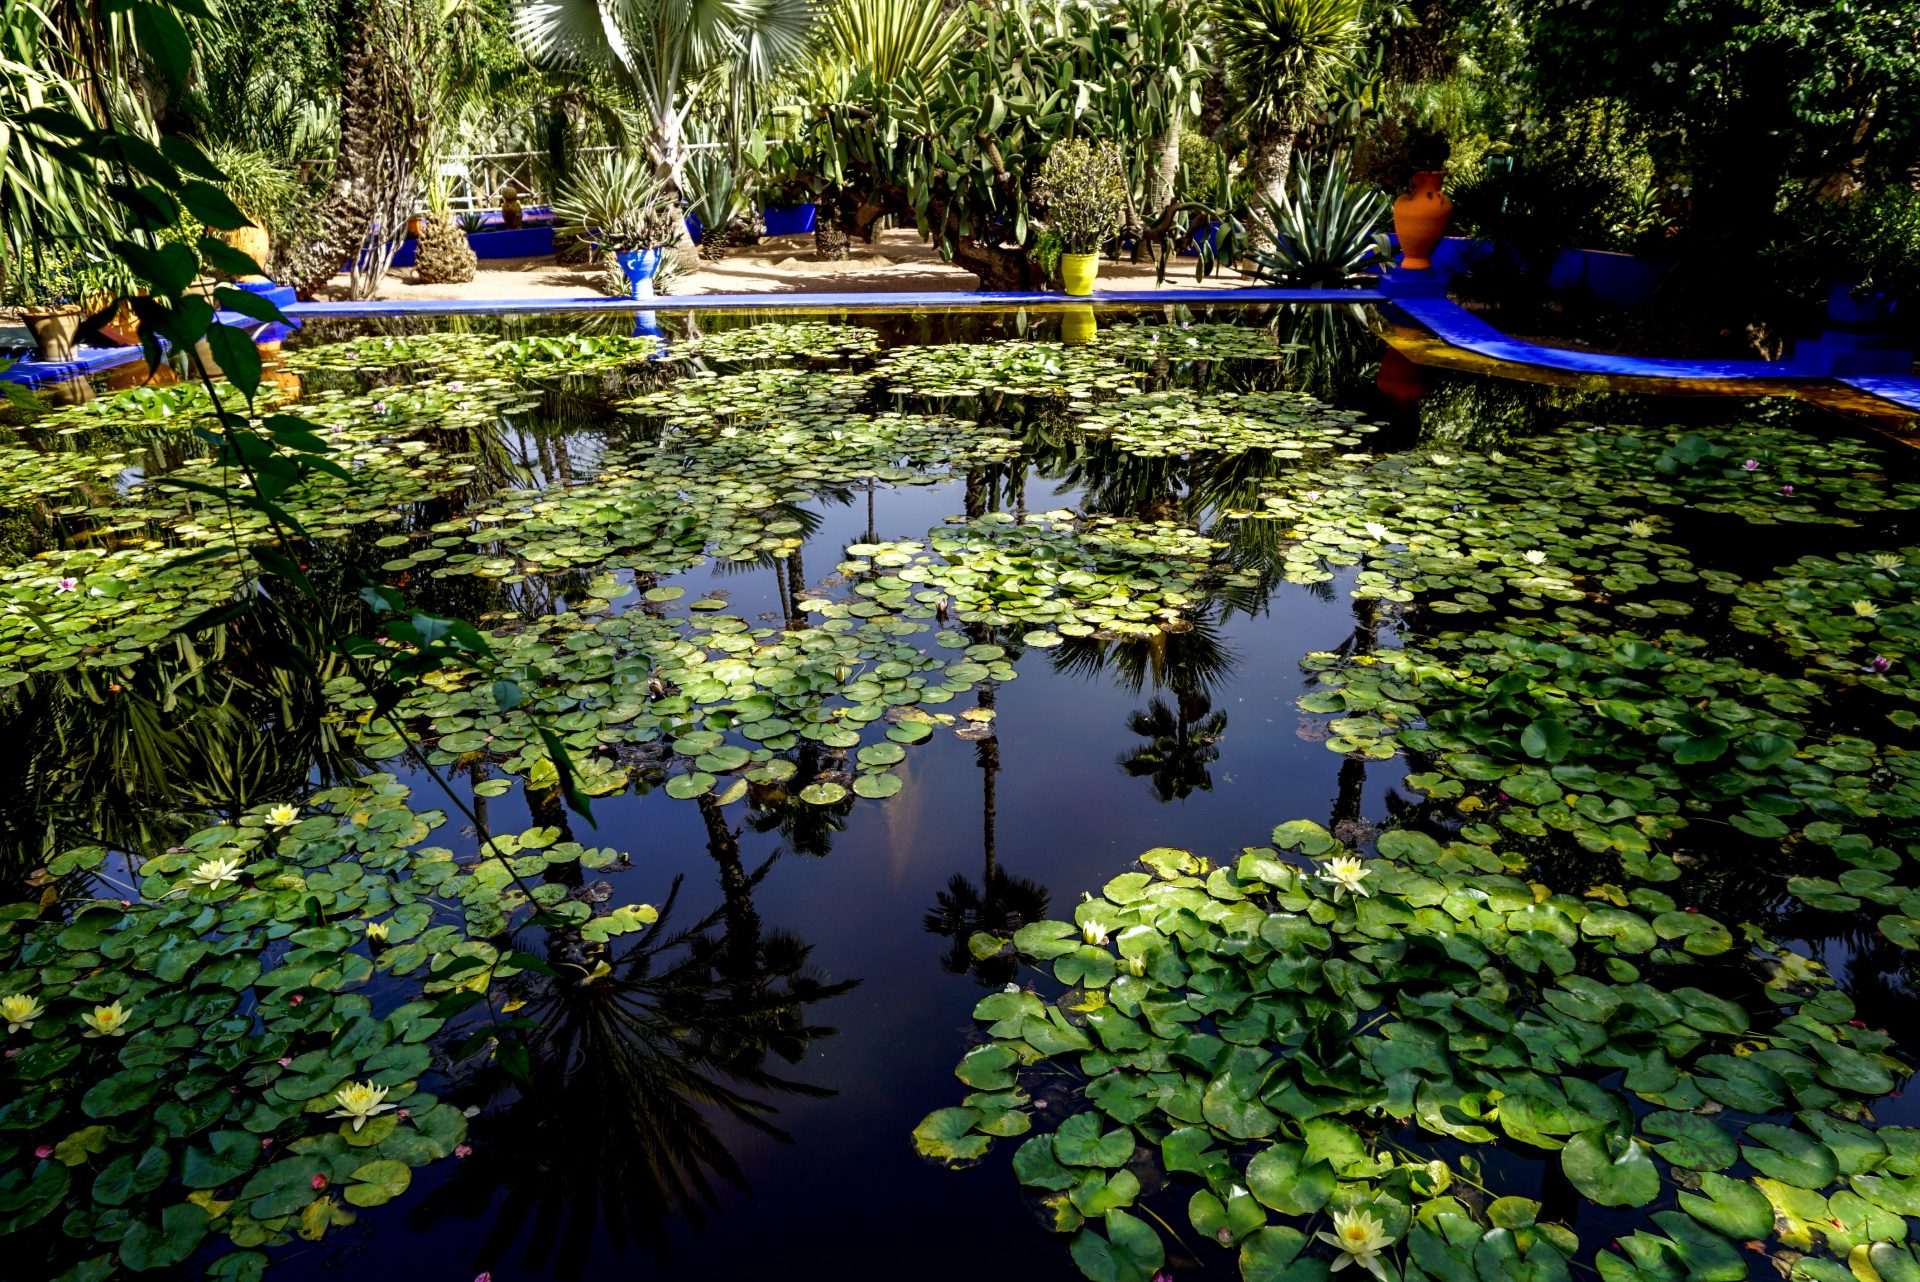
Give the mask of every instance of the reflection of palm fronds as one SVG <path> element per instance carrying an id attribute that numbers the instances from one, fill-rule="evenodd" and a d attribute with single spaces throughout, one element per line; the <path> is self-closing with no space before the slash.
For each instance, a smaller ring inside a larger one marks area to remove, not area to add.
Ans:
<path id="1" fill-rule="evenodd" d="M 1052 662 L 1057 672 L 1089 677 L 1111 671 L 1119 685 L 1135 697 L 1148 688 L 1207 697 L 1234 673 L 1239 657 L 1223 637 L 1209 607 L 1193 615 L 1185 632 L 1161 632 L 1150 638 L 1105 641 L 1091 637 L 1068 637 L 1053 651 Z"/>
<path id="2" fill-rule="evenodd" d="M 957 872 L 937 895 L 936 906 L 922 918 L 925 931 L 951 941 L 942 958 L 943 969 L 952 974 L 973 974 L 980 983 L 995 987 L 1010 980 L 1018 967 L 1018 959 L 1010 955 L 980 960 L 973 957 L 967 942 L 976 932 L 1007 936 L 1026 924 L 1043 919 L 1048 912 L 1049 894 L 1044 886 L 1025 878 L 1011 877 L 996 868 L 988 868 L 982 889 Z"/>
<path id="3" fill-rule="evenodd" d="M 528 1085 L 511 1096 L 503 1079 L 489 1083 L 506 1105 L 486 1120 L 483 1137 L 450 1183 L 435 1191 L 415 1213 L 424 1221 L 483 1213 L 491 1220 L 482 1256 L 495 1259 L 525 1233 L 530 1257 L 549 1256 L 559 1277 L 583 1277 L 597 1232 L 606 1232 L 618 1249 L 650 1248 L 663 1256 L 669 1216 L 703 1224 L 722 1184 L 745 1188 L 746 1179 L 717 1124 L 722 1119 L 784 1141 L 769 1094 L 826 1097 L 833 1092 L 776 1075 L 764 1066 L 769 1055 L 797 1063 L 811 1043 L 835 1031 L 806 1021 L 807 1007 L 850 990 L 858 981 L 825 984 L 807 968 L 809 945 L 778 931 L 757 940 L 748 969 L 721 925 L 727 905 L 681 931 L 669 929 L 679 883 L 659 919 L 605 976 L 584 980 L 564 966 L 561 977 L 531 984 L 520 1017 L 528 1021 Z"/>
<path id="4" fill-rule="evenodd" d="M 1131 777 L 1148 779 L 1161 803 L 1183 799 L 1196 790 L 1211 791 L 1212 781 L 1208 767 L 1219 758 L 1218 742 L 1224 734 L 1228 717 L 1223 713 L 1211 711 L 1210 701 L 1200 693 L 1177 698 L 1178 711 L 1156 696 L 1145 710 L 1130 713 L 1127 724 L 1130 732 L 1149 741 L 1117 757 L 1117 764 Z"/>

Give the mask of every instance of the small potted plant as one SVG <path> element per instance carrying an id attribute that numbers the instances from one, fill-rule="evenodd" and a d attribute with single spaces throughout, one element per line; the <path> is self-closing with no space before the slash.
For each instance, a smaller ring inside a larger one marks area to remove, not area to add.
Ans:
<path id="1" fill-rule="evenodd" d="M 104 260 L 63 245 L 35 245 L 8 264 L 0 284 L 0 305 L 17 313 L 34 340 L 36 361 L 59 364 L 74 359 L 76 333 L 88 315 L 110 303 L 119 279 Z"/>
<path id="2" fill-rule="evenodd" d="M 1393 218 L 1403 269 L 1424 270 L 1432 268 L 1432 255 L 1444 237 L 1454 207 L 1442 188 L 1451 147 L 1444 133 L 1426 125 L 1410 113 L 1378 119 L 1359 141 L 1355 157 L 1356 175 L 1394 197 Z"/>
<path id="3" fill-rule="evenodd" d="M 602 257 L 612 257 L 626 281 L 632 298 L 652 297 L 663 253 L 683 236 L 681 213 L 643 155 L 598 155 L 577 168 L 553 203 L 560 234 L 569 233 L 590 240 Z"/>
<path id="4" fill-rule="evenodd" d="M 1093 292 L 1101 247 L 1117 233 L 1126 198 L 1123 161 L 1118 147 L 1110 143 L 1092 144 L 1076 137 L 1054 146 L 1033 183 L 1032 198 L 1046 213 L 1045 232 L 1058 237 L 1060 251 L 1059 268 L 1064 292 L 1072 296 L 1088 296 Z"/>

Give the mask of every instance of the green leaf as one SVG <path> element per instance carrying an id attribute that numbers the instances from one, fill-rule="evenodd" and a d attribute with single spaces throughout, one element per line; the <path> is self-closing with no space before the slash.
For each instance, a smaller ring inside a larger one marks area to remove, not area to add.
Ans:
<path id="1" fill-rule="evenodd" d="M 120 1244 L 119 1252 L 122 1263 L 135 1273 L 171 1267 L 185 1260 L 197 1247 L 206 1234 L 209 1226 L 209 1215 L 197 1205 L 183 1203 L 165 1207 L 157 1221 L 138 1220 Z"/>
<path id="2" fill-rule="evenodd" d="M 348 1185 L 343 1194 L 346 1201 L 356 1206 L 369 1207 L 381 1205 L 405 1192 L 411 1182 L 411 1169 L 403 1163 L 388 1158 L 379 1158 L 356 1168 L 349 1177 L 353 1182 Z"/>
<path id="3" fill-rule="evenodd" d="M 1570 730 L 1556 719 L 1536 719 L 1524 728 L 1521 737 L 1521 748 L 1531 757 L 1553 763 L 1563 760 L 1574 745 L 1574 738 Z"/>
<path id="4" fill-rule="evenodd" d="M 1246 1167 L 1247 1186 L 1261 1203 L 1285 1215 L 1305 1216 L 1319 1211 L 1331 1197 L 1337 1181 L 1334 1170 L 1328 1162 L 1311 1160 L 1305 1145 L 1287 1142 L 1268 1144 L 1255 1154 Z"/>
<path id="5" fill-rule="evenodd" d="M 951 1162 L 976 1160 L 985 1154 L 991 1142 L 989 1136 L 968 1133 L 982 1115 L 978 1109 L 962 1107 L 948 1107 L 930 1113 L 913 1131 L 916 1149 L 921 1155 Z"/>
<path id="6" fill-rule="evenodd" d="M 1120 1167 L 1133 1155 L 1135 1143 L 1132 1132 L 1124 1126 L 1106 1132 L 1101 1129 L 1103 1115 L 1093 1110 L 1074 1115 L 1060 1126 L 1054 1136 L 1054 1150 L 1058 1161 L 1069 1166 Z"/>
<path id="7" fill-rule="evenodd" d="M 1796 1187 L 1817 1190 L 1824 1188 L 1838 1178 L 1838 1163 L 1831 1151 L 1820 1141 L 1796 1129 L 1771 1123 L 1755 1123 L 1747 1128 L 1741 1150 L 1747 1161 L 1764 1174 Z"/>
<path id="8" fill-rule="evenodd" d="M 1156 1231 L 1144 1222 L 1120 1210 L 1112 1210 L 1105 1215 L 1106 1236 L 1089 1226 L 1077 1233 L 1070 1246 L 1072 1257 L 1084 1275 L 1095 1282 L 1149 1282 L 1164 1262 L 1164 1248 Z"/>
<path id="9" fill-rule="evenodd" d="M 1774 1224 L 1773 1208 L 1764 1195 L 1750 1183 L 1715 1173 L 1702 1175 L 1701 1196 L 1682 1191 L 1679 1196 L 1679 1205 L 1700 1222 L 1736 1240 L 1764 1239 L 1771 1235 Z"/>
<path id="10" fill-rule="evenodd" d="M 1606 1206 L 1644 1206 L 1654 1200 L 1660 1192 L 1660 1176 L 1646 1149 L 1630 1136 L 1622 1137 L 1598 1130 L 1584 1132 L 1570 1139 L 1561 1154 L 1562 1169 L 1577 1191 L 1590 1200 Z"/>

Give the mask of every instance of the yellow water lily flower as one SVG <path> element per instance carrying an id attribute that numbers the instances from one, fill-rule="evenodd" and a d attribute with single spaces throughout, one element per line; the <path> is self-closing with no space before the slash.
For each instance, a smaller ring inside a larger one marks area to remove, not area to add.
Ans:
<path id="1" fill-rule="evenodd" d="M 328 1116 L 352 1119 L 352 1130 L 358 1132 L 369 1119 L 381 1113 L 392 1110 L 398 1106 L 383 1102 L 389 1089 L 368 1082 L 350 1082 L 336 1090 L 333 1099 L 341 1107 Z"/>
<path id="2" fill-rule="evenodd" d="M 1858 599 L 1851 602 L 1851 607 L 1856 616 L 1865 619 L 1876 619 L 1880 613 L 1879 607 L 1871 601 L 1866 599 Z"/>
<path id="3" fill-rule="evenodd" d="M 1335 1212 L 1332 1233 L 1322 1231 L 1315 1236 L 1335 1247 L 1340 1254 L 1330 1268 L 1336 1273 L 1351 1264 L 1357 1264 L 1384 1282 L 1387 1276 L 1378 1257 L 1379 1252 L 1392 1244 L 1395 1239 L 1386 1234 L 1383 1222 L 1366 1210 Z"/>
<path id="4" fill-rule="evenodd" d="M 5 1019 L 8 1034 L 29 1028 L 44 1013 L 44 1009 L 35 997 L 29 994 L 21 993 L 0 998 L 0 1019 Z"/>
<path id="5" fill-rule="evenodd" d="M 281 803 L 270 808 L 266 813 L 265 819 L 268 824 L 275 827 L 289 826 L 298 821 L 300 816 L 299 808 L 291 804 Z"/>
<path id="6" fill-rule="evenodd" d="M 225 858 L 216 858 L 203 861 L 188 874 L 186 881 L 189 885 L 215 889 L 223 885 L 238 882 L 244 862 L 239 856 Z"/>
<path id="7" fill-rule="evenodd" d="M 1655 528 L 1651 522 L 1639 519 L 1634 519 L 1625 523 L 1624 528 L 1630 535 L 1636 538 L 1647 538 L 1655 534 Z"/>
<path id="8" fill-rule="evenodd" d="M 1369 897 L 1371 892 L 1363 886 L 1362 882 L 1370 873 L 1360 859 L 1353 856 L 1338 856 L 1328 861 L 1319 874 L 1324 879 L 1333 883 L 1333 898 L 1338 902 L 1348 890 L 1360 897 Z"/>
<path id="9" fill-rule="evenodd" d="M 125 1036 L 130 1015 L 118 999 L 108 1005 L 96 1006 L 92 1012 L 81 1016 L 82 1021 L 90 1030 L 83 1035 L 88 1038 Z"/>
<path id="10" fill-rule="evenodd" d="M 384 943 L 388 941 L 390 928 L 388 923 L 384 921 L 366 923 L 365 936 L 370 943 Z"/>
<path id="11" fill-rule="evenodd" d="M 1090 919 L 1082 925 L 1082 937 L 1086 944 L 1096 946 L 1103 946 L 1109 942 L 1109 935 L 1104 925 L 1095 919 Z"/>
<path id="12" fill-rule="evenodd" d="M 1885 571 L 1895 571 L 1901 569 L 1906 563 L 1905 558 L 1898 554 L 1886 553 L 1877 553 L 1872 556 L 1871 563 L 1874 568 Z"/>

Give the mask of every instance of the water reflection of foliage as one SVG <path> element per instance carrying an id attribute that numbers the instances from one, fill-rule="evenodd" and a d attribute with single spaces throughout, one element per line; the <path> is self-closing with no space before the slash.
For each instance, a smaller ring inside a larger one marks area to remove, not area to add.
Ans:
<path id="1" fill-rule="evenodd" d="M 785 1143 L 792 1138 L 774 1122 L 774 1096 L 825 1098 L 834 1092 L 787 1077 L 769 1063 L 797 1064 L 836 1029 L 810 1021 L 809 1007 L 853 989 L 859 981 L 826 982 L 808 965 L 812 946 L 790 932 L 765 929 L 751 899 L 774 860 L 749 871 L 742 863 L 737 838 L 709 797 L 701 804 L 722 901 L 705 915 L 678 930 L 669 926 L 682 886 L 677 880 L 655 924 L 616 959 L 580 953 L 569 938 L 549 937 L 553 976 L 530 976 L 514 1016 L 530 1029 L 523 1083 L 493 1069 L 464 1089 L 493 1106 L 477 1125 L 473 1150 L 453 1178 L 426 1198 L 416 1213 L 424 1221 L 486 1214 L 490 1227 L 475 1252 L 483 1263 L 501 1259 L 523 1238 L 526 1263 L 570 1279 L 585 1276 L 600 1231 L 621 1251 L 645 1249 L 665 1260 L 668 1226 L 676 1216 L 699 1228 L 718 1210 L 722 1187 L 748 1188 L 748 1180 L 723 1131 L 732 1124 Z"/>
<path id="2" fill-rule="evenodd" d="M 0 874 L 11 878 L 64 849 L 87 843 L 140 852 L 164 849 L 203 824 L 208 814 L 230 818 L 253 806 L 298 797 L 315 785 L 330 786 L 361 774 L 365 762 L 327 717 L 326 683 L 341 669 L 339 658 L 309 655 L 305 669 L 282 662 L 294 644 L 273 615 L 250 612 L 220 629 L 206 653 L 186 641 L 110 675 L 78 668 L 0 693 L 0 711 L 9 723 L 0 762 L 13 784 L 0 804 Z M 329 593 L 322 608 L 340 616 L 358 610 L 352 599 Z"/>

